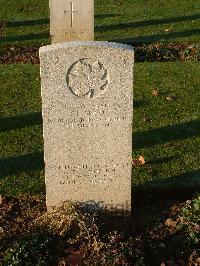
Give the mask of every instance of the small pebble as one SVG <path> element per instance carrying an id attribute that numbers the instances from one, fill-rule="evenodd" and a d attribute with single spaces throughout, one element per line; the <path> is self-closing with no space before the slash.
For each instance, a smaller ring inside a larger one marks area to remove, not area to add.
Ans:
<path id="1" fill-rule="evenodd" d="M 166 246 L 162 241 L 159 245 L 160 248 L 166 248 Z"/>

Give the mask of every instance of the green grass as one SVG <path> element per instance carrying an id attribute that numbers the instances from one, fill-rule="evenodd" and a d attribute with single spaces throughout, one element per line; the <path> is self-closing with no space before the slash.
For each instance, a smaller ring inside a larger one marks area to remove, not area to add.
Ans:
<path id="1" fill-rule="evenodd" d="M 95 32 L 96 40 L 111 40 L 121 42 L 151 42 L 172 42 L 176 41 L 181 42 L 199 42 L 199 36 L 200 31 L 199 27 L 200 19 L 200 2 L 197 0 L 192 0 L 184 1 L 180 0 L 174 1 L 158 1 L 154 0 L 148 1 L 142 0 L 138 1 L 132 0 L 95 0 Z M 0 40 L 0 44 L 12 43 L 27 44 L 37 43 L 42 45 L 50 42 L 49 37 L 49 15 L 48 0 L 1 0 L 0 6 L 1 14 L 1 19 L 5 20 L 7 26 Z M 168 32 L 164 31 L 167 29 L 171 30 Z"/>
<path id="2" fill-rule="evenodd" d="M 168 41 L 166 42 L 179 41 L 183 42 L 185 41 L 198 42 L 199 40 L 198 34 L 200 33 L 199 27 L 200 17 L 199 11 L 200 5 L 199 1 L 195 0 L 183 1 L 179 0 L 175 1 L 172 0 L 168 1 L 161 1 L 153 0 L 149 1 L 143 0 L 138 1 L 134 0 L 116 0 L 118 1 L 110 0 L 107 1 L 101 0 L 96 1 L 96 14 L 116 14 L 116 16 L 112 16 L 96 19 L 96 39 L 114 40 L 121 42 L 159 42 Z M 170 29 L 170 32 L 166 32 L 165 29 Z"/>
<path id="3" fill-rule="evenodd" d="M 137 186 L 151 184 L 156 187 L 191 187 L 199 186 L 200 180 L 199 158 L 200 132 L 200 84 L 199 77 L 200 67 L 198 62 L 189 62 L 177 63 L 144 63 L 135 65 L 134 98 L 134 158 L 140 155 L 145 156 L 146 164 L 142 167 L 136 167 L 133 171 L 133 185 Z M 1 97 L 0 108 L 1 116 L 0 121 L 1 125 L 0 132 L 0 194 L 16 195 L 22 193 L 34 194 L 39 193 L 44 193 L 44 176 L 41 107 L 40 92 L 39 66 L 27 65 L 1 66 L 0 77 L 0 91 Z M 95 0 L 95 40 L 109 40 L 128 43 L 180 42 L 193 43 L 199 43 L 200 4 L 198 0 L 157 1 L 153 0 L 149 1 L 121 0 Z M 0 49 L 4 49 L 4 45 L 14 43 L 20 45 L 38 44 L 43 45 L 50 43 L 49 32 L 49 17 L 48 0 L 0 0 L 1 20 L 7 24 L 0 40 Z M 159 97 L 150 95 L 153 89 L 159 90 Z M 172 97 L 172 101 L 165 100 L 168 96 Z"/>
<path id="4" fill-rule="evenodd" d="M 6 27 L 3 35 L 0 39 L 0 44 L 16 42 L 23 43 L 30 43 L 28 44 L 36 43 L 43 44 L 48 43 L 49 33 L 49 16 L 48 1 L 38 0 L 34 1 L 30 0 L 12 0 L 6 1 L 8 0 L 2 0 L 0 4 L 1 14 L 1 19 L 5 21 L 7 26 Z"/>
<path id="5" fill-rule="evenodd" d="M 145 156 L 146 164 L 142 167 L 136 167 L 133 171 L 133 186 L 142 185 L 153 184 L 153 186 L 167 186 L 176 187 L 180 189 L 200 186 L 200 171 L 199 164 L 200 150 L 200 82 L 199 78 L 200 66 L 198 62 L 187 62 L 183 63 L 175 62 L 173 63 L 146 63 L 136 64 L 134 72 L 135 79 L 134 84 L 134 150 L 133 157 L 136 158 L 140 155 Z M 42 133 L 39 66 L 35 65 L 10 65 L 6 66 L 2 66 L 0 73 L 1 117 L 0 122 L 1 126 L 0 131 L 0 194 L 18 195 L 22 193 L 35 194 L 44 192 L 43 148 Z M 160 93 L 159 97 L 152 96 L 151 91 L 156 88 Z M 165 100 L 169 96 L 173 96 L 175 100 L 169 101 Z"/>
<path id="6" fill-rule="evenodd" d="M 0 77 L 0 85 L 1 99 L 0 108 L 1 112 L 0 119 L 0 148 L 0 194 L 13 194 L 28 193 L 30 194 L 41 193 L 43 190 L 44 177 L 43 172 L 43 158 L 42 127 L 40 93 L 39 67 L 30 65 L 10 65 L 6 67 L 1 66 Z"/>
<path id="7" fill-rule="evenodd" d="M 134 169 L 133 177 L 133 183 L 138 185 L 151 183 L 166 186 L 183 186 L 188 188 L 191 186 L 195 187 L 200 185 L 199 151 L 200 143 L 200 81 L 199 76 L 200 66 L 198 62 L 191 62 L 183 63 L 177 62 L 175 63 L 155 63 L 137 64 L 135 74 L 135 106 L 134 119 L 135 123 L 134 136 L 134 156 L 143 155 L 146 160 L 146 166 Z M 157 97 L 151 95 L 151 91 L 155 89 L 159 90 L 160 95 Z M 172 101 L 165 100 L 168 96 L 172 97 Z"/>

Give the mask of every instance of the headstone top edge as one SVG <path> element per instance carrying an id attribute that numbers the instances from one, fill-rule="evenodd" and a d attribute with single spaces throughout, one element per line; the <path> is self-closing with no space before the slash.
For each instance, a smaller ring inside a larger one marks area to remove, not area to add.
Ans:
<path id="1" fill-rule="evenodd" d="M 79 47 L 83 46 L 90 47 L 103 47 L 118 48 L 118 49 L 134 51 L 134 48 L 130 45 L 119 43 L 103 41 L 74 41 L 70 42 L 65 42 L 49 45 L 40 47 L 39 52 L 40 54 L 55 50 L 60 49 L 72 47 Z"/>

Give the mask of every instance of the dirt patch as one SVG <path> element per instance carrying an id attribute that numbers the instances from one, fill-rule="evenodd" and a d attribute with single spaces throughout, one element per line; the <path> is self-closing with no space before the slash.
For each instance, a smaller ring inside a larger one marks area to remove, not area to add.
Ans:
<path id="1" fill-rule="evenodd" d="M 38 45 L 26 46 L 8 45 L 0 48 L 0 64 L 21 64 L 26 63 L 35 64 L 39 64 L 39 50 L 40 46 Z"/>
<path id="2" fill-rule="evenodd" d="M 177 60 L 182 61 L 199 61 L 200 59 L 200 44 L 187 44 L 177 43 L 167 44 L 159 43 L 157 44 L 152 44 L 146 45 L 136 46 L 136 52 L 135 54 L 136 58 L 136 62 L 145 62 L 143 61 L 152 62 L 156 61 L 160 62 L 164 62 L 177 61 Z"/>
<path id="3" fill-rule="evenodd" d="M 175 60 L 184 61 L 193 61 L 191 60 L 200 61 L 200 44 L 188 44 L 174 43 L 172 44 L 154 44 L 144 45 L 138 44 L 134 45 L 135 49 L 135 62 L 152 62 L 157 61 L 162 62 L 177 61 Z M 11 45 L 7 45 L 0 48 L 0 64 L 19 64 L 24 63 L 39 64 L 39 52 L 40 45 L 25 46 Z"/>
<path id="4" fill-rule="evenodd" d="M 90 265 L 89 261 L 101 260 L 103 256 L 106 262 L 108 258 L 120 263 L 115 265 L 189 265 L 200 265 L 200 252 L 199 248 L 188 244 L 187 237 L 183 230 L 179 229 L 180 217 L 180 212 L 188 199 L 192 199 L 195 195 L 193 191 L 186 191 L 179 193 L 157 193 L 153 192 L 147 193 L 136 191 L 134 197 L 133 216 L 131 219 L 115 217 L 96 217 L 93 221 L 80 214 L 74 216 L 68 216 L 63 224 L 57 214 L 52 214 L 54 227 L 58 218 L 58 224 L 55 229 L 60 233 L 65 231 L 66 224 L 73 224 L 64 239 L 49 236 L 48 241 L 53 240 L 55 252 L 59 250 L 63 250 L 63 254 L 54 265 L 74 265 L 69 263 L 69 258 L 81 261 L 79 265 L 84 261 Z M 35 230 L 32 221 L 38 220 L 41 216 L 45 215 L 46 210 L 44 197 L 21 197 L 14 198 L 3 197 L 0 206 L 0 230 L 5 233 L 0 235 L 0 256 L 2 260 L 5 255 L 5 251 L 17 241 L 28 234 L 35 234 L 39 229 Z M 87 248 L 86 246 L 84 233 L 78 240 L 77 235 L 80 224 L 90 233 L 94 231 L 87 240 Z M 52 230 L 53 226 L 50 218 L 46 219 L 48 225 L 43 225 L 42 229 L 48 227 Z M 63 210 L 59 217 L 63 217 Z M 72 239 L 69 245 L 68 238 Z M 76 224 L 71 222 L 76 220 Z M 42 241 L 40 237 L 37 241 Z M 62 262 L 67 264 L 58 264 Z"/>

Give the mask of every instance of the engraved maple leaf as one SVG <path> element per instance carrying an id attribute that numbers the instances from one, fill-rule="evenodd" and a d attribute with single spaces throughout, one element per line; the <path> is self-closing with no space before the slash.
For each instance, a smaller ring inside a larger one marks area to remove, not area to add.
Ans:
<path id="1" fill-rule="evenodd" d="M 107 71 L 99 61 L 93 61 L 89 59 L 83 59 L 75 63 L 68 76 L 68 84 L 71 89 L 77 96 L 81 97 L 85 97 L 92 98 L 101 93 L 106 87 L 108 83 L 108 78 Z"/>

